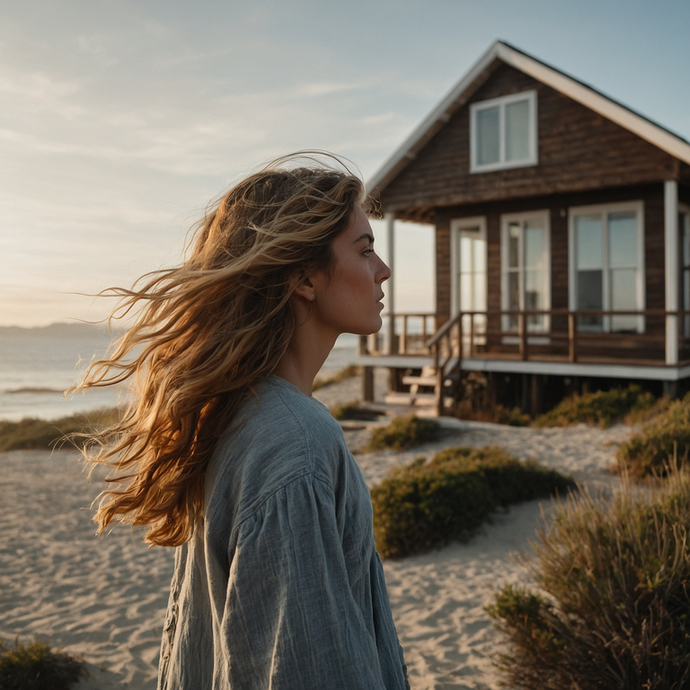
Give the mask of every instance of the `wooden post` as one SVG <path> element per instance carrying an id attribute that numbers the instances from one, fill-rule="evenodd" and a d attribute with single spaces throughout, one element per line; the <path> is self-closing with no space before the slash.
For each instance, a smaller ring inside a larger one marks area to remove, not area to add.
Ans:
<path id="1" fill-rule="evenodd" d="M 407 350 L 407 346 L 406 342 L 407 338 L 408 318 L 408 314 L 402 315 L 402 330 L 400 336 L 398 350 L 398 354 L 405 354 Z"/>
<path id="2" fill-rule="evenodd" d="M 390 355 L 395 354 L 395 241 L 394 234 L 395 218 L 393 213 L 387 212 L 385 217 L 387 228 L 388 256 L 388 264 L 391 271 L 391 276 L 387 282 L 386 290 L 388 297 L 388 332 L 387 336 L 388 344 L 387 350 Z"/>
<path id="3" fill-rule="evenodd" d="M 678 365 L 679 350 L 678 306 L 679 302 L 679 263 L 678 253 L 679 247 L 678 224 L 678 188 L 676 180 L 667 180 L 664 185 L 665 249 L 665 308 L 667 313 L 666 318 L 666 365 Z"/>
<path id="4" fill-rule="evenodd" d="M 473 347 L 474 349 L 474 311 L 470 315 L 470 325 L 469 346 L 469 350 L 468 355 L 471 359 L 474 353 Z"/>
<path id="5" fill-rule="evenodd" d="M 435 349 L 434 354 L 434 361 L 436 376 L 436 385 L 435 390 L 436 398 L 437 416 L 443 416 L 444 409 L 442 385 L 443 383 L 443 376 L 440 352 L 441 348 L 441 342 L 439 339 L 434 346 Z"/>
<path id="6" fill-rule="evenodd" d="M 373 402 L 375 398 L 374 383 L 374 367 L 365 366 L 363 369 L 363 380 L 362 397 L 365 402 Z"/>
<path id="7" fill-rule="evenodd" d="M 577 361 L 576 346 L 576 318 L 574 313 L 569 311 L 568 314 L 568 356 L 569 362 L 573 363 Z"/>

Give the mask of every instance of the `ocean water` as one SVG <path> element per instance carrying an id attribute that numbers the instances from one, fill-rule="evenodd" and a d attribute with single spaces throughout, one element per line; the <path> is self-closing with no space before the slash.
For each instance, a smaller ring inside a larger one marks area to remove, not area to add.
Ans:
<path id="1" fill-rule="evenodd" d="M 51 420 L 70 415 L 114 406 L 127 400 L 124 388 L 92 389 L 83 394 L 65 395 L 66 390 L 80 381 L 89 362 L 104 355 L 111 341 L 110 334 L 94 328 L 61 325 L 38 329 L 20 329 L 0 328 L 0 420 L 16 421 L 31 417 Z M 357 337 L 346 334 L 341 336 L 323 367 L 321 375 L 329 375 L 345 367 L 355 359 Z"/>

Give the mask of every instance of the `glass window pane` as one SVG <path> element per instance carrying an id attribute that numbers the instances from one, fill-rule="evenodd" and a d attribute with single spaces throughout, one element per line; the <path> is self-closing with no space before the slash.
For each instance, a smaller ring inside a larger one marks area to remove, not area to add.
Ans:
<path id="1" fill-rule="evenodd" d="M 486 275 L 483 273 L 475 273 L 473 277 L 474 283 L 474 299 L 473 310 L 482 311 L 486 310 Z"/>
<path id="2" fill-rule="evenodd" d="M 637 309 L 637 296 L 636 285 L 637 269 L 616 269 L 611 271 L 611 308 L 613 311 L 620 310 L 633 310 Z M 637 330 L 637 317 L 633 316 L 612 316 L 612 330 L 619 331 L 633 331 Z"/>
<path id="3" fill-rule="evenodd" d="M 473 309 L 472 280 L 472 276 L 470 273 L 461 275 L 460 282 L 460 301 L 461 311 L 469 311 Z"/>
<path id="4" fill-rule="evenodd" d="M 600 269 L 603 267 L 602 248 L 602 219 L 600 215 L 580 215 L 575 217 L 575 222 L 577 269 L 592 269 L 596 268 Z"/>
<path id="5" fill-rule="evenodd" d="M 543 240 L 543 232 L 540 228 L 532 227 L 532 223 L 526 223 L 524 238 L 525 248 L 525 268 L 541 268 L 543 259 L 543 250 L 542 246 Z"/>
<path id="6" fill-rule="evenodd" d="M 633 267 L 638 265 L 636 215 L 633 211 L 626 213 L 611 213 L 608 217 L 609 251 L 609 267 L 615 267 L 622 266 Z"/>
<path id="7" fill-rule="evenodd" d="M 509 238 L 509 268 L 516 268 L 520 265 L 519 258 L 519 246 L 520 224 L 514 222 L 509 224 L 508 230 Z"/>
<path id="8" fill-rule="evenodd" d="M 523 160 L 529 158 L 529 101 L 525 100 L 506 105 L 505 111 L 506 127 L 506 161 Z"/>
<path id="9" fill-rule="evenodd" d="M 545 304 L 544 275 L 542 271 L 525 271 L 525 291 L 524 302 L 526 310 L 536 310 L 543 309 Z"/>
<path id="10" fill-rule="evenodd" d="M 461 236 L 460 241 L 460 269 L 463 273 L 472 271 L 472 241 L 470 237 L 465 236 Z"/>
<path id="11" fill-rule="evenodd" d="M 499 162 L 499 110 L 498 105 L 490 108 L 486 108 L 475 112 L 476 134 L 476 142 L 477 151 L 476 160 L 478 165 L 482 165 Z"/>
<path id="12" fill-rule="evenodd" d="M 484 272 L 486 269 L 486 242 L 482 239 L 474 239 L 473 244 L 474 270 L 480 272 Z"/>
<path id="13" fill-rule="evenodd" d="M 545 302 L 544 275 L 542 271 L 525 271 L 525 284 L 524 307 L 526 311 L 544 309 Z M 544 317 L 541 315 L 532 315 L 527 317 L 527 323 L 530 330 L 541 330 L 544 322 Z"/>
<path id="14" fill-rule="evenodd" d="M 603 274 L 602 270 L 586 270 L 577 272 L 577 310 L 603 310 Z M 602 324 L 602 320 L 600 316 L 590 315 L 583 315 L 578 317 L 578 326 L 590 329 L 600 329 Z"/>

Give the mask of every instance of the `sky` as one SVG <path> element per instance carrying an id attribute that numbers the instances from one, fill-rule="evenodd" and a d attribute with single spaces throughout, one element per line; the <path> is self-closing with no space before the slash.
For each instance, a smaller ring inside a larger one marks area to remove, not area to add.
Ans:
<path id="1" fill-rule="evenodd" d="M 496 39 L 503 40 L 593 86 L 683 136 L 690 139 L 690 93 L 689 0 L 546 0 L 336 0 L 110 0 L 0 0 L 0 325 L 38 326 L 60 321 L 103 319 L 115 305 L 92 295 L 109 286 L 128 286 L 143 273 L 179 263 L 186 233 L 212 199 L 272 158 L 300 149 L 323 149 L 348 158 L 368 180 Z M 433 229 L 397 222 L 395 250 L 396 310 L 434 310 Z M 374 224 L 379 253 L 387 259 L 385 230 L 381 222 Z"/>

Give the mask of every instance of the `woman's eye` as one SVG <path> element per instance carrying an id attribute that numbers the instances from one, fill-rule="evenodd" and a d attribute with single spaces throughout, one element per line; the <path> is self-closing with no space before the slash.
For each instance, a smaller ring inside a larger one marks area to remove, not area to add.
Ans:
<path id="1" fill-rule="evenodd" d="M 374 249 L 372 248 L 368 248 L 364 250 L 363 254 L 368 257 L 368 256 L 374 252 Z"/>

